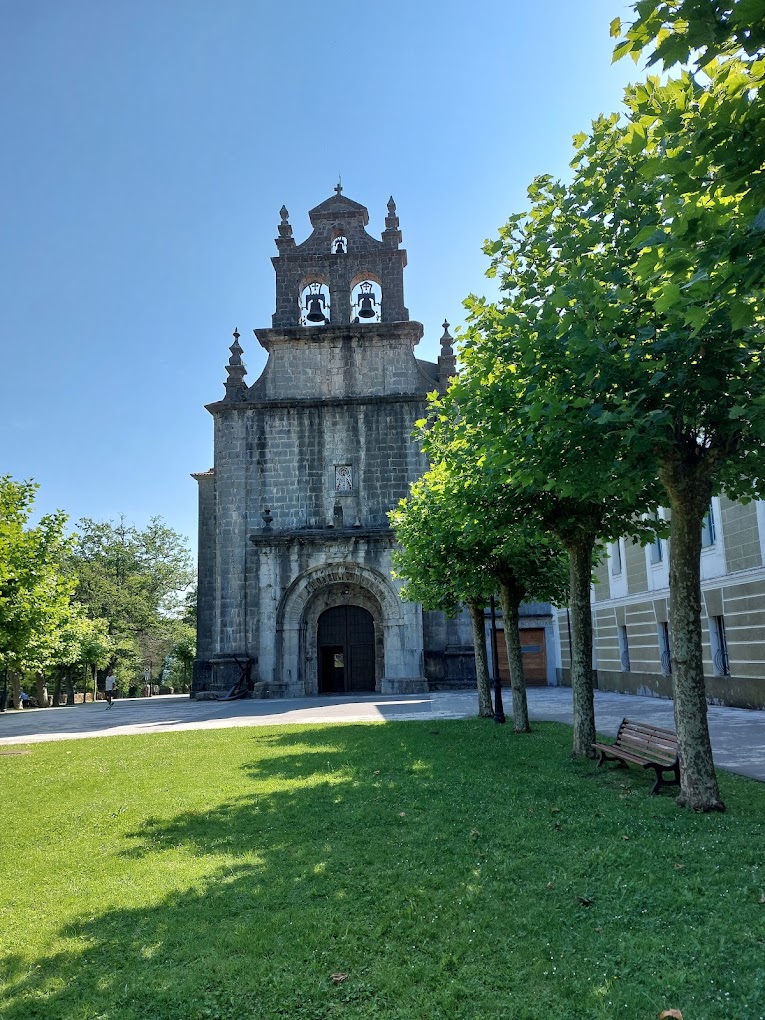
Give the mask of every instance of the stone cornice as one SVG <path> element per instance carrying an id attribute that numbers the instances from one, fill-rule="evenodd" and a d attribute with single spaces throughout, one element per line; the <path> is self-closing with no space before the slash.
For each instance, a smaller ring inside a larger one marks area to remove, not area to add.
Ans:
<path id="1" fill-rule="evenodd" d="M 366 396 L 297 398 L 255 399 L 254 400 L 228 401 L 222 400 L 204 406 L 212 414 L 244 410 L 255 410 L 259 409 L 329 407 L 378 404 L 415 403 L 425 403 L 427 399 L 427 392 L 415 393 L 385 394 Z"/>
<path id="2" fill-rule="evenodd" d="M 360 539 L 393 545 L 396 541 L 395 534 L 390 528 L 365 528 L 338 528 L 306 529 L 290 531 L 276 531 L 264 530 L 250 535 L 248 540 L 257 546 L 270 546 L 309 545 L 333 543 L 346 543 Z"/>
<path id="3" fill-rule="evenodd" d="M 254 333 L 261 345 L 268 351 L 273 344 L 301 341 L 306 344 L 324 343 L 349 339 L 366 342 L 393 340 L 404 340 L 413 345 L 417 344 L 424 334 L 424 325 L 414 320 L 405 321 L 308 326 L 285 326 L 254 329 Z"/>

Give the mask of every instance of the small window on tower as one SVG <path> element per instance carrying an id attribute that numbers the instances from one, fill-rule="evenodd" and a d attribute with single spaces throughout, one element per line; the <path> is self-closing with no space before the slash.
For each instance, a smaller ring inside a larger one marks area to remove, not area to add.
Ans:
<path id="1" fill-rule="evenodd" d="M 336 492 L 351 492 L 353 488 L 353 477 L 351 465 L 335 465 L 335 488 Z"/>
<path id="2" fill-rule="evenodd" d="M 341 234 L 333 237 L 331 248 L 331 253 L 335 255 L 345 255 L 348 251 L 348 244 L 347 237 Z"/>

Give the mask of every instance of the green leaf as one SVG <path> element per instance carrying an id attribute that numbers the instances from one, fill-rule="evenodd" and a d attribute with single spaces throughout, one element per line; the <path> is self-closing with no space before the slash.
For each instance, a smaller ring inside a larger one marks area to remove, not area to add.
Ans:
<path id="1" fill-rule="evenodd" d="M 662 313 L 666 312 L 681 301 L 681 293 L 680 286 L 674 283 L 670 283 L 665 286 L 660 296 L 654 303 L 654 307 L 658 313 Z"/>
<path id="2" fill-rule="evenodd" d="M 728 415 L 728 419 L 740 419 L 748 416 L 751 410 L 740 405 L 736 405 L 729 410 Z"/>
<path id="3" fill-rule="evenodd" d="M 610 38 L 618 38 L 622 35 L 621 20 L 618 16 L 611 21 L 610 26 Z"/>
<path id="4" fill-rule="evenodd" d="M 754 315 L 751 306 L 742 302 L 733 302 L 730 311 L 730 319 L 733 330 L 739 330 L 747 327 L 753 324 L 754 320 Z"/>
<path id="5" fill-rule="evenodd" d="M 684 322 L 694 330 L 694 334 L 700 330 L 705 325 L 709 317 L 708 311 L 703 308 L 696 306 L 690 306 L 684 313 Z"/>
<path id="6" fill-rule="evenodd" d="M 631 51 L 632 47 L 632 43 L 629 41 L 625 41 L 617 46 L 614 50 L 612 58 L 612 63 L 614 63 L 621 59 L 624 55 Z"/>

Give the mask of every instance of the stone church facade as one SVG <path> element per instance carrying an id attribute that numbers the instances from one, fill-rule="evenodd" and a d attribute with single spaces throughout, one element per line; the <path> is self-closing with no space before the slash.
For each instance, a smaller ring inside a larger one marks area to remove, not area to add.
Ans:
<path id="1" fill-rule="evenodd" d="M 445 387 L 456 366 L 446 323 L 437 364 L 416 359 L 414 349 L 424 333 L 421 323 L 411 320 L 404 303 L 403 272 L 407 259 L 392 198 L 380 240 L 367 233 L 368 209 L 344 196 L 339 185 L 334 195 L 309 212 L 312 234 L 298 245 L 284 207 L 276 241 L 276 308 L 270 327 L 253 331 L 269 357 L 261 376 L 248 387 L 238 332 L 234 334 L 224 399 L 206 406 L 214 420 L 214 468 L 194 476 L 199 482 L 199 574 L 198 639 L 192 697 L 224 695 L 237 681 L 246 680 L 255 697 L 286 697 L 367 690 L 388 694 L 425 692 L 430 687 L 462 686 L 475 682 L 470 630 L 465 618 L 451 620 L 401 600 L 390 566 L 395 541 L 386 516 L 428 465 L 412 434 L 414 423 L 425 414 L 427 392 Z"/>

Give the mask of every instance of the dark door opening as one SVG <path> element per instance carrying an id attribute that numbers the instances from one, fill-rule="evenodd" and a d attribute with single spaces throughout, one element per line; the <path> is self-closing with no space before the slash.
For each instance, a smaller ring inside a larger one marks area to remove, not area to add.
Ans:
<path id="1" fill-rule="evenodd" d="M 358 606 L 346 605 L 334 607 L 323 612 L 318 620 L 319 693 L 342 693 L 356 691 L 375 691 L 375 643 L 373 616 L 366 610 Z"/>

